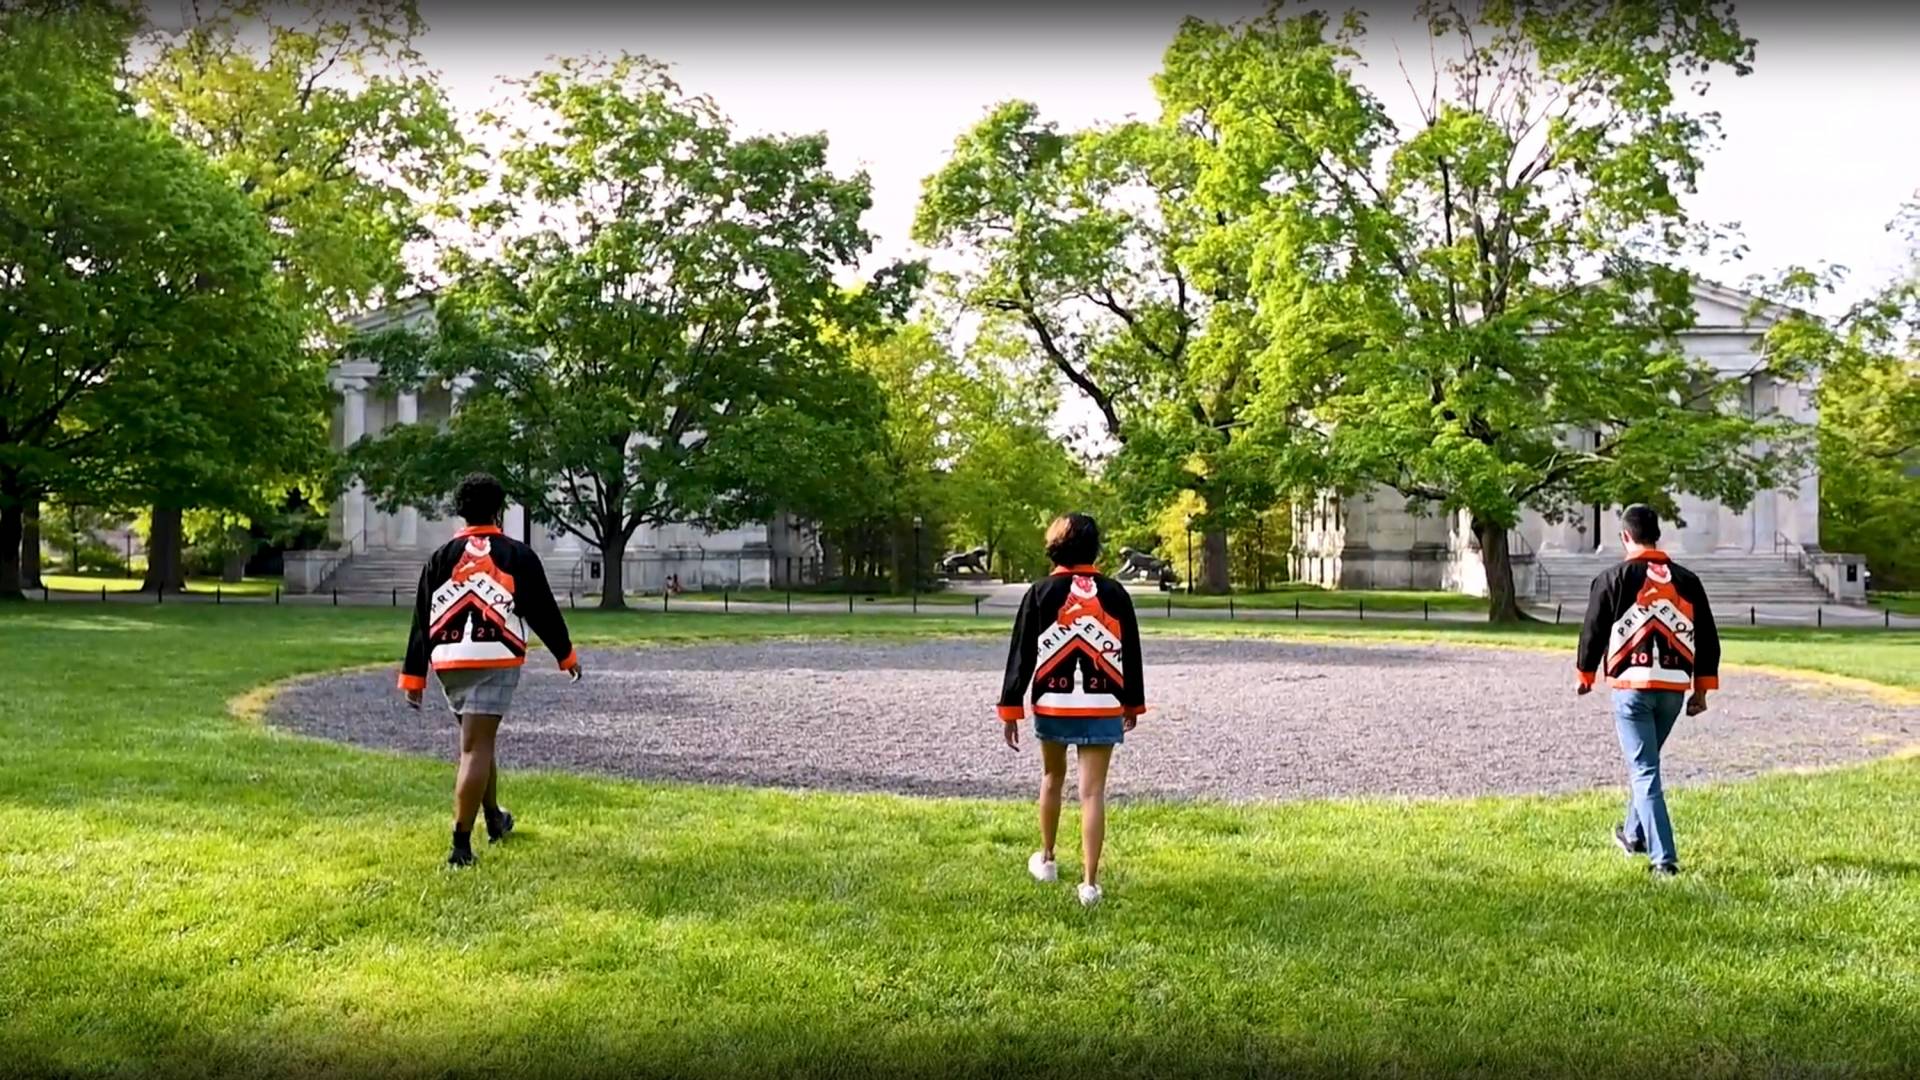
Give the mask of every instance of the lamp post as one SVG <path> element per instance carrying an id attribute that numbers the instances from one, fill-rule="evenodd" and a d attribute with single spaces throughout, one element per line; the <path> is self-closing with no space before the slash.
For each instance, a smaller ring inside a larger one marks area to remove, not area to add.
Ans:
<path id="1" fill-rule="evenodd" d="M 1193 518 L 1190 514 L 1185 520 L 1187 546 L 1186 569 L 1186 591 L 1189 596 L 1193 593 L 1192 581 L 1193 575 Z"/>
<path id="2" fill-rule="evenodd" d="M 914 539 L 914 556 L 912 568 L 911 588 L 917 604 L 917 595 L 919 591 L 919 572 L 921 568 L 923 519 L 920 515 L 915 515 L 913 519 Z"/>

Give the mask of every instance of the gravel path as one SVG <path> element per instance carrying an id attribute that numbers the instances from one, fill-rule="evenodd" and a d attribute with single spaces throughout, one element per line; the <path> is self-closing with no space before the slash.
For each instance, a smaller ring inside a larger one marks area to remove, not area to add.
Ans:
<path id="1" fill-rule="evenodd" d="M 1566 655 L 1443 646 L 1365 646 L 1154 639 L 1147 644 L 1149 711 L 1116 758 L 1111 784 L 1115 795 L 1242 800 L 1373 794 L 1452 796 L 1618 787 L 1623 770 L 1604 693 L 1576 698 Z M 528 666 L 501 740 L 507 767 L 544 766 L 635 777 L 934 795 L 1026 796 L 1038 770 L 1031 744 L 1016 756 L 1002 745 L 993 711 L 1005 648 L 986 641 L 931 641 L 917 644 L 771 643 L 582 653 L 588 677 L 577 687 L 536 661 Z M 1920 711 L 1845 691 L 1734 671 L 1706 717 L 1681 722 L 1666 757 L 1670 784 L 1739 778 L 1784 768 L 1861 762 L 1920 742 Z M 297 684 L 279 696 L 267 714 L 276 727 L 360 745 L 452 756 L 453 724 L 435 685 L 423 713 L 405 707 L 388 672 L 339 675 Z"/>

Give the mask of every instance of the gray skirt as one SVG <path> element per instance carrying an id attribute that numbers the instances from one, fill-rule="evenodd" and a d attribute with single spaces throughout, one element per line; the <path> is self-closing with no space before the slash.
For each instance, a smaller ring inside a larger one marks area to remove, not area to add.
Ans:
<path id="1" fill-rule="evenodd" d="M 462 715 L 470 714 L 506 716 L 521 675 L 521 667 L 451 669 L 437 672 L 447 702 L 454 713 Z"/>

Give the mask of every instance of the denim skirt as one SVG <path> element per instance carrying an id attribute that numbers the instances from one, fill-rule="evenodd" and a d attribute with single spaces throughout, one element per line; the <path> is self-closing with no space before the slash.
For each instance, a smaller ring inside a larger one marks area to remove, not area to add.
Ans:
<path id="1" fill-rule="evenodd" d="M 1044 742 L 1078 745 L 1118 745 L 1124 741 L 1124 726 L 1122 717 L 1055 717 L 1037 714 L 1034 718 L 1034 730 L 1036 738 Z"/>
<path id="2" fill-rule="evenodd" d="M 453 712 L 462 715 L 471 714 L 505 716 L 508 712 L 521 675 L 521 667 L 449 669 L 437 672 L 446 699 Z"/>

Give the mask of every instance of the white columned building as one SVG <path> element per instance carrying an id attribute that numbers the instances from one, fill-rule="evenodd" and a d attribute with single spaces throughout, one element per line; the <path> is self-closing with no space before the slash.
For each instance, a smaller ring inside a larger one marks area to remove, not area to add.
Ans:
<path id="1" fill-rule="evenodd" d="M 671 576 L 686 590 L 769 586 L 801 581 L 818 572 L 818 547 L 805 523 L 784 519 L 713 532 L 689 525 L 641 526 L 622 554 L 627 592 L 659 592 Z M 404 508 L 392 513 L 382 511 L 356 481 L 331 508 L 329 529 L 334 551 L 287 553 L 287 588 L 292 592 L 331 589 L 380 593 L 412 589 L 426 555 L 452 538 L 465 523 Z M 416 389 L 392 388 L 383 381 L 377 361 L 348 355 L 330 369 L 330 383 L 339 396 L 331 422 L 331 445 L 343 450 L 364 437 L 377 437 L 398 424 L 447 424 L 474 383 L 470 376 Z M 555 592 L 598 592 L 606 556 L 570 532 L 534 524 L 523 506 L 509 505 L 502 530 L 531 544 L 540 553 Z M 417 299 L 364 316 L 356 328 L 364 332 L 430 321 L 430 305 Z"/>
<path id="2" fill-rule="evenodd" d="M 1681 561 L 1697 564 L 1711 593 L 1717 579 L 1741 595 L 1805 602 L 1864 599 L 1864 572 L 1857 558 L 1823 553 L 1819 543 L 1819 476 L 1811 470 L 1786 487 L 1759 492 L 1744 510 L 1689 495 L 1678 496 L 1678 520 L 1663 522 L 1663 545 Z M 1332 588 L 1448 589 L 1482 596 L 1487 589 L 1478 546 L 1465 515 L 1416 514 L 1396 491 L 1382 487 L 1343 499 L 1328 495 L 1296 511 L 1294 548 L 1290 556 L 1294 578 Z M 1539 601 L 1582 600 L 1593 572 L 1622 556 L 1620 507 L 1589 504 L 1555 523 L 1527 510 L 1511 537 L 1518 591 Z M 1677 336 L 1686 355 L 1709 364 L 1722 376 L 1753 372 L 1763 336 L 1775 319 L 1768 314 L 1750 315 L 1755 298 L 1717 285 L 1695 282 L 1695 324 Z M 1748 408 L 1754 415 L 1776 414 L 1808 424 L 1816 422 L 1815 387 L 1759 374 L 1747 376 Z M 1595 432 L 1569 432 L 1568 445 L 1592 446 Z"/>

